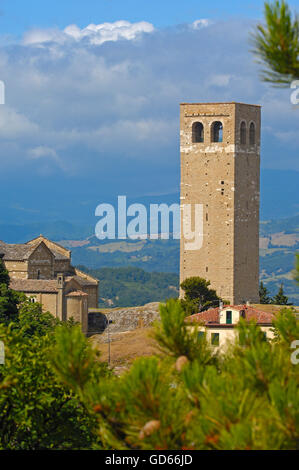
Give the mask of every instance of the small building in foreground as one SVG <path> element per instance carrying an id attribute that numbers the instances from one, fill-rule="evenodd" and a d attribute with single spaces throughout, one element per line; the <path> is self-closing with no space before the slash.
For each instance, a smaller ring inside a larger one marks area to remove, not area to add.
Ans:
<path id="1" fill-rule="evenodd" d="M 99 281 L 93 277 L 72 266 L 71 261 L 71 251 L 41 235 L 40 236 L 23 244 L 10 244 L 0 241 L 0 254 L 11 280 L 10 287 L 15 290 L 26 294 L 32 302 L 38 302 L 42 304 L 44 311 L 49 311 L 58 319 L 65 321 L 71 318 L 81 323 L 83 332 L 87 334 L 88 326 L 88 312 L 90 308 L 96 308 L 98 304 L 98 291 Z"/>
<path id="2" fill-rule="evenodd" d="M 186 320 L 189 323 L 200 323 L 199 334 L 205 332 L 207 340 L 211 345 L 224 351 L 228 346 L 230 344 L 235 341 L 237 332 L 236 327 L 241 318 L 249 322 L 253 320 L 256 322 L 264 333 L 266 339 L 270 339 L 274 336 L 272 323 L 275 316 L 271 313 L 265 312 L 248 305 L 227 305 L 222 307 L 212 308 L 207 310 L 187 317 Z"/>

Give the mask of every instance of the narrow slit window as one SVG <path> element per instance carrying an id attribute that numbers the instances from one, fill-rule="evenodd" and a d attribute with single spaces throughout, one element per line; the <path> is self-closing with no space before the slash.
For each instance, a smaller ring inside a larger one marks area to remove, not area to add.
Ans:
<path id="1" fill-rule="evenodd" d="M 240 126 L 240 141 L 241 145 L 245 145 L 246 143 L 246 123 L 243 121 Z"/>
<path id="2" fill-rule="evenodd" d="M 249 135 L 249 141 L 250 145 L 255 145 L 256 138 L 255 131 L 255 125 L 253 122 L 250 124 Z"/>
<path id="3" fill-rule="evenodd" d="M 219 121 L 217 121 L 212 124 L 212 142 L 223 142 L 223 126 L 221 122 Z"/>
<path id="4" fill-rule="evenodd" d="M 192 142 L 195 143 L 200 143 L 204 142 L 204 128 L 202 123 L 200 122 L 194 122 L 192 128 Z"/>

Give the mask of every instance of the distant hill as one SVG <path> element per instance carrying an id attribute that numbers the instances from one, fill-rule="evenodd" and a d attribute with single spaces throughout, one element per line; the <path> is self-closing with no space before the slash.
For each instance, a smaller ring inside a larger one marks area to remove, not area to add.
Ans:
<path id="1" fill-rule="evenodd" d="M 99 307 L 118 307 L 137 306 L 146 304 L 150 302 L 160 302 L 172 297 L 178 297 L 179 291 L 179 275 L 172 273 L 148 273 L 141 269 L 133 267 L 115 268 L 88 269 L 84 266 L 79 266 L 80 269 L 92 275 L 100 280 L 100 298 Z"/>
<path id="2" fill-rule="evenodd" d="M 10 178 L 1 182 L 0 193 L 0 226 L 4 227 L 6 225 L 17 226 L 19 231 L 21 225 L 40 224 L 54 224 L 49 230 L 54 234 L 56 221 L 66 221 L 78 225 L 88 225 L 90 229 L 90 234 L 94 233 L 94 227 L 96 222 L 95 209 L 99 203 L 112 203 L 115 207 L 118 191 L 116 182 L 115 187 L 111 187 L 111 193 L 103 192 L 99 186 L 92 181 L 84 181 L 80 178 L 61 178 L 53 189 L 51 178 L 48 182 L 43 179 L 34 181 L 34 191 L 32 191 L 32 180 L 15 180 L 12 187 Z M 261 220 L 279 219 L 283 217 L 291 217 L 299 213 L 298 187 L 299 172 L 288 170 L 261 169 Z M 147 205 L 151 203 L 170 203 L 179 202 L 179 193 L 164 194 L 161 187 L 161 193 L 154 196 L 148 196 L 128 197 L 128 205 L 135 202 Z M 37 232 L 41 234 L 41 228 L 36 227 Z M 133 188 L 128 188 L 129 193 Z"/>
<path id="3" fill-rule="evenodd" d="M 22 225 L 0 225 L 0 239 L 10 243 L 20 243 L 36 237 L 41 233 L 50 238 L 61 243 L 72 250 L 73 263 L 77 265 L 85 265 L 89 269 L 95 270 L 106 267 L 114 268 L 130 266 L 136 268 L 140 268 L 147 272 L 170 273 L 179 274 L 179 240 L 106 240 L 100 241 L 93 234 L 94 229 L 91 225 L 65 222 L 55 222 L 34 223 Z M 276 294 L 280 284 L 284 284 L 285 292 L 293 303 L 299 305 L 299 291 L 291 276 L 294 265 L 295 254 L 299 249 L 299 214 L 292 217 L 262 221 L 260 225 L 260 277 L 269 289 L 272 295 Z M 149 301 L 154 301 L 151 297 Z"/>

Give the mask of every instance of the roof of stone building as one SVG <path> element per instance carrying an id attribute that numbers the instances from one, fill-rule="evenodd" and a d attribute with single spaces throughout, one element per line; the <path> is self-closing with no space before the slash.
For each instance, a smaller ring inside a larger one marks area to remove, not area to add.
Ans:
<path id="1" fill-rule="evenodd" d="M 80 297 L 87 296 L 89 295 L 85 293 L 85 292 L 77 290 L 78 291 L 73 291 L 67 294 L 66 296 L 69 297 Z"/>
<path id="2" fill-rule="evenodd" d="M 60 245 L 41 235 L 35 239 L 31 240 L 25 244 L 8 244 L 0 240 L 0 254 L 3 254 L 3 261 L 19 261 L 28 260 L 37 247 L 43 242 L 47 248 L 52 254 L 56 261 L 66 261 L 70 262 L 70 256 L 71 252 Z M 82 287 L 92 286 L 96 286 L 100 283 L 96 278 L 75 268 L 70 265 L 70 272 L 66 275 L 66 279 L 68 282 L 71 278 L 77 281 Z M 60 270 L 59 263 L 56 267 L 56 271 Z M 63 267 L 61 271 L 64 271 Z"/>
<path id="3" fill-rule="evenodd" d="M 8 244 L 2 241 L 0 241 L 0 253 L 4 255 L 3 259 L 6 260 L 23 260 L 28 259 L 31 254 L 32 254 L 36 247 L 37 246 L 31 246 L 24 244 Z"/>
<path id="4" fill-rule="evenodd" d="M 35 244 L 8 244 L 0 240 L 0 253 L 4 255 L 3 259 L 8 261 L 12 260 L 16 261 L 20 261 L 27 260 L 37 247 L 42 241 Z M 57 251 L 52 249 L 46 245 L 51 252 L 54 256 L 56 260 L 63 260 L 68 261 L 69 257 L 65 256 Z"/>
<path id="5" fill-rule="evenodd" d="M 59 244 L 56 242 L 54 242 L 41 234 L 37 237 L 27 242 L 28 245 L 37 245 L 42 241 L 46 244 L 51 251 L 53 251 L 53 248 L 50 246 L 54 246 L 58 248 L 55 250 L 54 248 L 54 251 L 60 251 L 64 253 L 67 258 L 70 258 L 71 252 L 71 251 L 60 244 Z"/>
<path id="6" fill-rule="evenodd" d="M 90 280 L 82 277 L 78 275 L 72 275 L 74 276 L 69 276 L 65 279 L 67 282 L 73 279 L 78 282 L 81 286 L 93 286 L 97 284 L 97 280 Z"/>
<path id="7" fill-rule="evenodd" d="M 69 261 L 69 257 L 65 256 L 62 254 L 56 251 L 55 251 L 49 247 L 48 247 L 53 254 L 55 258 L 55 260 L 58 260 Z"/>
<path id="8" fill-rule="evenodd" d="M 196 322 L 203 323 L 208 326 L 211 325 L 220 325 L 219 317 L 220 311 L 231 309 L 241 311 L 245 311 L 245 318 L 247 321 L 254 320 L 259 324 L 271 324 L 274 318 L 273 314 L 245 305 L 228 305 L 220 309 L 219 307 L 213 308 L 207 310 L 187 317 L 185 321 L 192 322 Z M 234 325 L 229 325 L 230 328 Z"/>
<path id="9" fill-rule="evenodd" d="M 10 288 L 14 290 L 29 293 L 57 293 L 58 289 L 57 288 L 57 280 L 48 280 L 28 279 L 12 279 L 10 283 Z"/>

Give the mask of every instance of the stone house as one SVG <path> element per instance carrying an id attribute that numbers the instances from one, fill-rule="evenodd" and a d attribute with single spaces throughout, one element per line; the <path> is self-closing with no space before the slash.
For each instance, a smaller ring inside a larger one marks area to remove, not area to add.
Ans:
<path id="1" fill-rule="evenodd" d="M 265 334 L 265 338 L 269 339 L 273 338 L 273 329 L 272 322 L 274 318 L 273 314 L 254 308 L 249 305 L 226 305 L 204 311 L 190 316 L 185 319 L 189 323 L 200 323 L 199 334 L 206 332 L 207 341 L 216 348 L 224 351 L 231 343 L 235 341 L 237 333 L 236 327 L 241 317 L 247 321 L 255 320 Z"/>
<path id="2" fill-rule="evenodd" d="M 41 302 L 44 311 L 49 311 L 63 322 L 71 318 L 81 323 L 83 332 L 87 334 L 88 324 L 88 309 L 98 307 L 98 280 L 72 266 L 71 261 L 71 251 L 41 235 L 40 236 L 23 244 L 8 244 L 0 241 L 0 253 L 11 280 L 10 287 L 17 291 L 23 292 L 34 302 Z"/>

